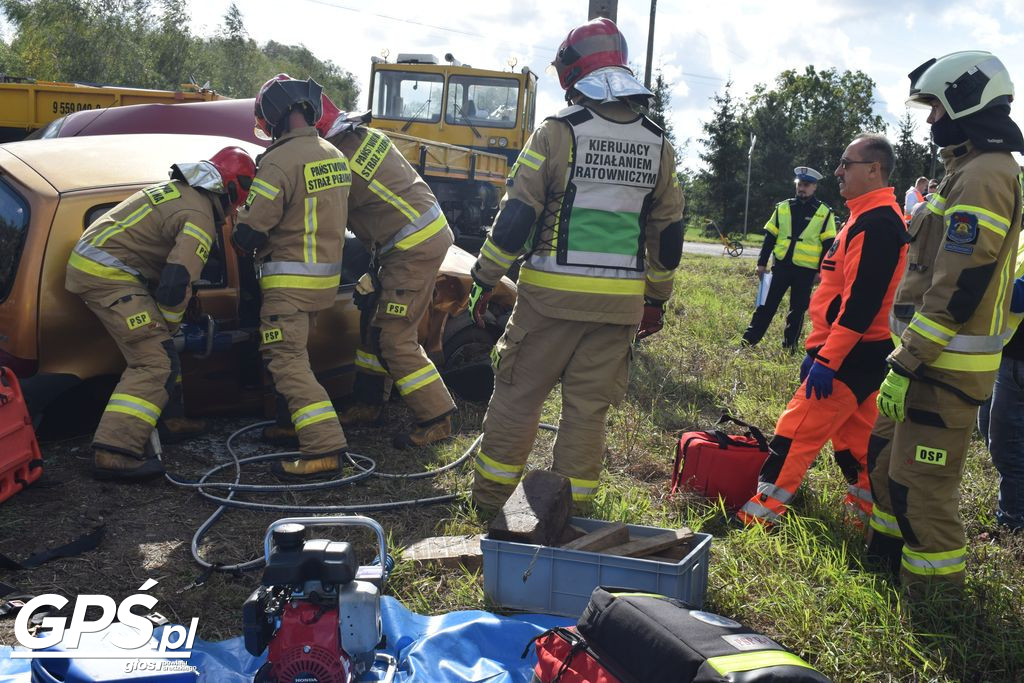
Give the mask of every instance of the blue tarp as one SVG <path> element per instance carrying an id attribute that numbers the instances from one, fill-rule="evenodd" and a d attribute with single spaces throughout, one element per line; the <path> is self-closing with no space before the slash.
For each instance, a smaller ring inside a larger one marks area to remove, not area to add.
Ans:
<path id="1" fill-rule="evenodd" d="M 387 639 L 386 651 L 399 661 L 395 683 L 468 683 L 485 681 L 489 683 L 529 683 L 536 660 L 532 649 L 527 658 L 519 658 L 528 642 L 548 628 L 575 623 L 570 619 L 544 615 L 527 615 L 504 617 L 481 611 L 464 611 L 429 617 L 416 614 L 406 609 L 395 599 L 385 596 L 381 603 L 383 628 Z M 188 662 L 200 671 L 199 680 L 220 683 L 249 683 L 263 660 L 248 655 L 240 638 L 214 643 L 197 639 Z M 0 646 L 0 683 L 30 683 L 29 660 L 10 659 L 11 647 Z"/>

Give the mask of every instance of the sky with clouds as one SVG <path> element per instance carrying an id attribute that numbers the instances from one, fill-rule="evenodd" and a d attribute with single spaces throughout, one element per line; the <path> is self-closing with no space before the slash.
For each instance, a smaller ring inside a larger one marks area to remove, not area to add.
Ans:
<path id="1" fill-rule="evenodd" d="M 1016 0 L 976 0 L 971 6 L 939 0 L 918 3 L 824 0 L 813 2 L 706 0 L 658 0 L 652 62 L 672 85 L 671 122 L 680 144 L 683 165 L 699 167 L 701 124 L 709 119 L 712 96 L 732 80 L 734 94 L 745 95 L 756 83 L 769 82 L 782 70 L 813 64 L 816 68 L 861 69 L 877 82 L 876 109 L 892 125 L 904 113 L 909 71 L 930 58 L 958 50 L 983 49 L 994 52 L 1008 67 L 1019 88 L 1024 88 L 1024 4 Z M 250 36 L 261 43 L 271 40 L 289 44 L 303 44 L 321 59 L 330 60 L 355 75 L 361 90 L 359 105 L 364 108 L 370 57 L 387 49 L 392 59 L 400 52 L 452 54 L 461 61 L 482 68 L 507 69 L 510 57 L 538 73 L 538 116 L 563 107 L 562 92 L 555 77 L 544 71 L 569 29 L 587 20 L 588 0 L 519 0 L 497 3 L 474 3 L 463 0 L 393 0 L 373 3 L 350 0 L 237 0 Z M 618 24 L 628 41 L 631 63 L 645 63 L 651 0 L 618 0 Z M 204 35 L 217 31 L 231 0 L 191 0 L 194 32 Z M 915 109 L 920 138 L 926 136 L 925 113 Z M 1024 106 L 1019 104 L 1013 118 L 1024 125 Z"/>

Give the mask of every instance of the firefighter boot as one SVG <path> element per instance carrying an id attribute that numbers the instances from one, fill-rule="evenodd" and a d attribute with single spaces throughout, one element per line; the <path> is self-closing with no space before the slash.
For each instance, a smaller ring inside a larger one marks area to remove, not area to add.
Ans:
<path id="1" fill-rule="evenodd" d="M 273 462 L 271 466 L 271 473 L 276 477 L 284 481 L 299 482 L 330 478 L 340 471 L 340 460 L 345 451 L 336 451 L 331 453 L 309 457 L 302 457 L 291 460 L 282 460 Z"/>
<path id="2" fill-rule="evenodd" d="M 93 449 L 94 456 L 93 475 L 96 480 L 131 482 L 143 481 L 164 475 L 165 470 L 159 459 L 152 457 L 145 459 L 97 447 Z"/>
<path id="3" fill-rule="evenodd" d="M 393 441 L 394 448 L 405 449 L 424 446 L 448 438 L 452 433 L 452 420 L 451 413 L 447 413 L 437 418 L 419 423 L 409 432 L 397 435 Z"/>
<path id="4" fill-rule="evenodd" d="M 158 431 L 161 442 L 165 444 L 175 444 L 205 434 L 208 428 L 208 423 L 204 420 L 191 418 L 183 417 L 162 417 L 157 424 Z"/>
<path id="5" fill-rule="evenodd" d="M 374 404 L 358 402 L 349 406 L 340 412 L 338 416 L 339 421 L 342 426 L 346 426 L 358 424 L 373 424 L 378 422 L 380 418 L 383 406 L 380 404 Z"/>

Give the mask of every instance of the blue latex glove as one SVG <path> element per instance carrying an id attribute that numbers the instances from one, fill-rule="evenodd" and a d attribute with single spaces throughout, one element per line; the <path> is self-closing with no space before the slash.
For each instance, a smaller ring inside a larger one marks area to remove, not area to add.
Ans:
<path id="1" fill-rule="evenodd" d="M 1024 275 L 1020 278 L 1016 279 L 1013 286 L 1010 309 L 1014 313 L 1024 313 Z"/>
<path id="2" fill-rule="evenodd" d="M 805 380 L 814 362 L 814 358 L 809 354 L 807 354 L 804 359 L 801 365 L 799 373 L 799 379 L 801 383 Z"/>
<path id="3" fill-rule="evenodd" d="M 910 382 L 910 378 L 898 373 L 894 370 L 890 369 L 879 389 L 876 401 L 880 413 L 897 422 L 903 422 L 905 418 L 905 410 L 906 396 Z"/>
<path id="4" fill-rule="evenodd" d="M 811 399 L 812 389 L 816 399 L 824 399 L 829 397 L 833 390 L 833 380 L 835 376 L 835 371 L 817 362 L 813 362 L 806 379 L 806 398 Z"/>

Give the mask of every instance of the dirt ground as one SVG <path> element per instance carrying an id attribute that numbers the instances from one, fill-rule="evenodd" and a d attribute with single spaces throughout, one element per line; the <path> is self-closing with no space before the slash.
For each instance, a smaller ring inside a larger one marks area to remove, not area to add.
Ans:
<path id="1" fill-rule="evenodd" d="M 45 472 L 40 482 L 0 505 L 0 552 L 16 560 L 69 541 L 102 524 L 105 530 L 100 547 L 75 557 L 53 560 L 31 570 L 0 573 L 0 580 L 27 594 L 56 593 L 71 597 L 84 593 L 109 595 L 117 601 L 134 593 L 149 578 L 160 582 L 149 591 L 160 600 L 155 609 L 177 624 L 199 617 L 200 637 L 217 641 L 241 634 L 241 604 L 259 584 L 260 571 L 231 574 L 217 571 L 200 585 L 193 585 L 203 570 L 191 557 L 190 547 L 195 530 L 218 508 L 192 489 L 177 487 L 164 480 L 134 485 L 95 482 L 91 477 L 90 435 L 41 443 Z M 410 415 L 400 403 L 387 405 L 382 426 L 348 430 L 351 449 L 375 458 L 380 472 L 415 472 L 450 462 L 466 449 L 478 432 L 483 408 L 472 404 L 460 404 L 459 437 L 444 447 L 407 452 L 391 449 L 390 436 L 410 423 Z M 276 504 L 344 505 L 442 495 L 467 486 L 471 463 L 438 478 L 416 481 L 387 481 L 378 479 L 343 488 L 305 493 L 240 494 L 238 498 Z M 199 550 L 206 560 L 230 565 L 263 555 L 262 539 L 269 522 L 296 513 L 229 509 L 204 538 Z M 193 480 L 218 464 L 232 461 L 225 445 L 228 436 L 259 418 L 210 419 L 208 434 L 186 443 L 164 447 L 164 460 L 170 473 Z M 405 545 L 420 538 L 441 534 L 463 510 L 457 503 L 368 514 L 384 526 L 390 544 Z M 376 548 L 374 534 L 361 530 L 338 530 L 315 535 L 354 542 L 360 563 L 368 564 Z M 258 429 L 239 436 L 235 446 L 240 457 L 280 450 L 260 443 Z M 279 484 L 266 473 L 269 462 L 245 466 L 243 482 Z M 13 619 L 0 620 L 0 645 L 14 645 Z M 235 475 L 230 467 L 212 480 L 229 482 Z M 438 570 L 436 584 L 444 584 L 443 570 Z"/>

